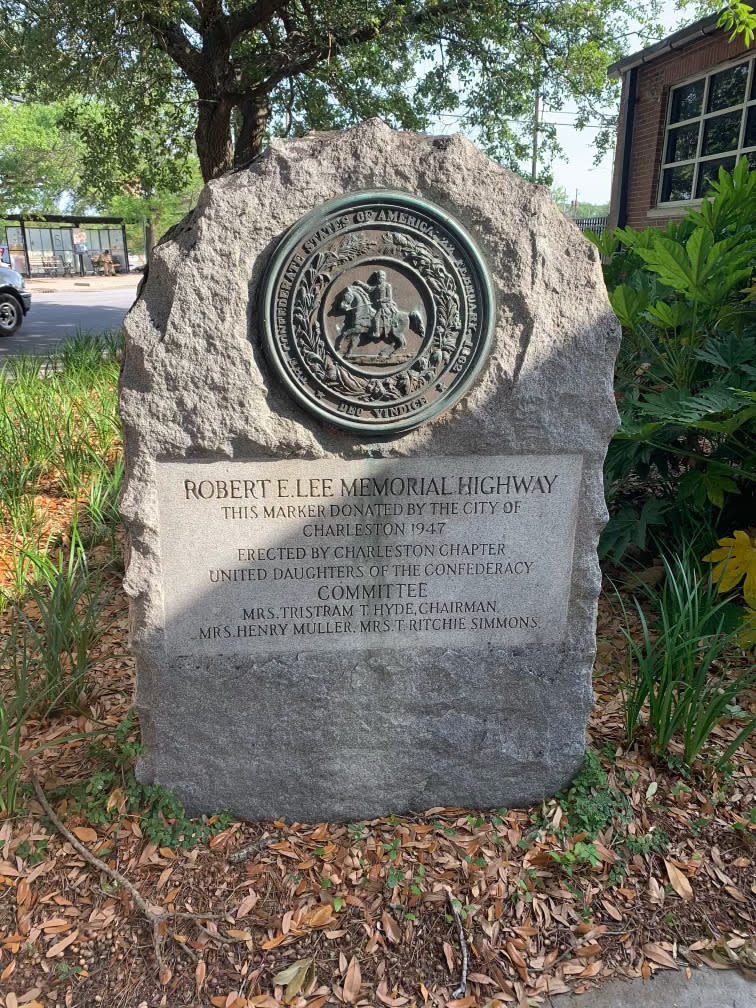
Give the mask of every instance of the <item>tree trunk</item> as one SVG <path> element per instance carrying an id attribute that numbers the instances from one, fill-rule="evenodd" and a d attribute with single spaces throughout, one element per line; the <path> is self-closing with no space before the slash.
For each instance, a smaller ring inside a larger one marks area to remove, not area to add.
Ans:
<path id="1" fill-rule="evenodd" d="M 241 123 L 236 142 L 233 162 L 236 167 L 246 164 L 261 152 L 265 139 L 266 129 L 271 110 L 267 101 L 258 99 L 247 99 L 240 104 L 239 109 Z"/>
<path id="2" fill-rule="evenodd" d="M 204 181 L 207 182 L 229 170 L 232 166 L 231 117 L 232 105 L 227 98 L 206 98 L 200 95 L 198 102 L 198 121 L 195 137 L 198 156 Z"/>

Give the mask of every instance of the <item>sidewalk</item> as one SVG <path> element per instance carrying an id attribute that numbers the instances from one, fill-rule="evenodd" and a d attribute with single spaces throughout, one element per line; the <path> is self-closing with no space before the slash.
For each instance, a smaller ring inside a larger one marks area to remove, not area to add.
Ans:
<path id="1" fill-rule="evenodd" d="M 49 277 L 26 279 L 25 284 L 26 289 L 32 293 L 56 293 L 74 291 L 78 292 L 111 290 L 129 288 L 135 288 L 142 278 L 143 273 L 131 273 L 112 276 L 89 276 Z"/>
<path id="2" fill-rule="evenodd" d="M 689 980 L 683 972 L 660 972 L 647 981 L 614 981 L 579 996 L 563 995 L 555 996 L 547 1002 L 548 1008 L 756 1008 L 756 982 L 750 981 L 736 970 L 720 970 L 702 968 L 693 970 Z"/>

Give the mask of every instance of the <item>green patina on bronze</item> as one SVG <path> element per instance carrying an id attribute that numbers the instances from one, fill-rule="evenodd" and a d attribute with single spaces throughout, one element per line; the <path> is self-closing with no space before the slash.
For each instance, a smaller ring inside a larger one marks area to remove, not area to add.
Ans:
<path id="1" fill-rule="evenodd" d="M 455 404 L 469 389 L 486 360 L 493 336 L 495 308 L 489 273 L 473 239 L 453 217 L 431 203 L 405 193 L 381 190 L 356 193 L 325 203 L 296 223 L 282 238 L 267 269 L 262 288 L 265 351 L 274 369 L 296 401 L 322 420 L 359 433 L 388 434 L 409 430 L 439 415 Z"/>

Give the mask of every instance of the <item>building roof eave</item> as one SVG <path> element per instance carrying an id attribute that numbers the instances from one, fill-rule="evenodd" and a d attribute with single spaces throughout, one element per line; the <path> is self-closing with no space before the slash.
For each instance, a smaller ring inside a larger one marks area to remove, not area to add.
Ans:
<path id="1" fill-rule="evenodd" d="M 718 25 L 719 13 L 715 13 L 681 29 L 653 45 L 622 58 L 609 66 L 607 72 L 607 77 L 616 79 L 626 72 L 642 64 L 648 63 L 672 51 L 680 49 L 699 39 L 721 30 Z"/>

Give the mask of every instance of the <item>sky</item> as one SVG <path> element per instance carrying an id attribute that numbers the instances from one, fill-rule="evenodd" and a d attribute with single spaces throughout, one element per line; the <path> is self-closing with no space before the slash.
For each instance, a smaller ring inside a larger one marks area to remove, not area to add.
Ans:
<path id="1" fill-rule="evenodd" d="M 607 151 L 598 167 L 593 165 L 594 155 L 593 139 L 598 130 L 589 128 L 579 131 L 569 125 L 565 125 L 557 128 L 558 140 L 564 151 L 564 157 L 553 162 L 554 186 L 562 186 L 567 190 L 570 200 L 574 200 L 576 189 L 580 202 L 609 203 L 611 185 L 613 150 Z M 693 22 L 696 18 L 695 13 L 682 14 L 675 6 L 673 0 L 667 0 L 661 19 L 669 34 L 684 24 Z M 569 124 L 575 117 L 575 106 L 571 105 L 557 112 L 544 111 L 542 117 L 546 121 Z M 635 52 L 650 43 L 636 37 L 630 37 L 628 52 Z M 615 114 L 616 110 L 610 108 L 606 110 L 608 114 Z"/>

